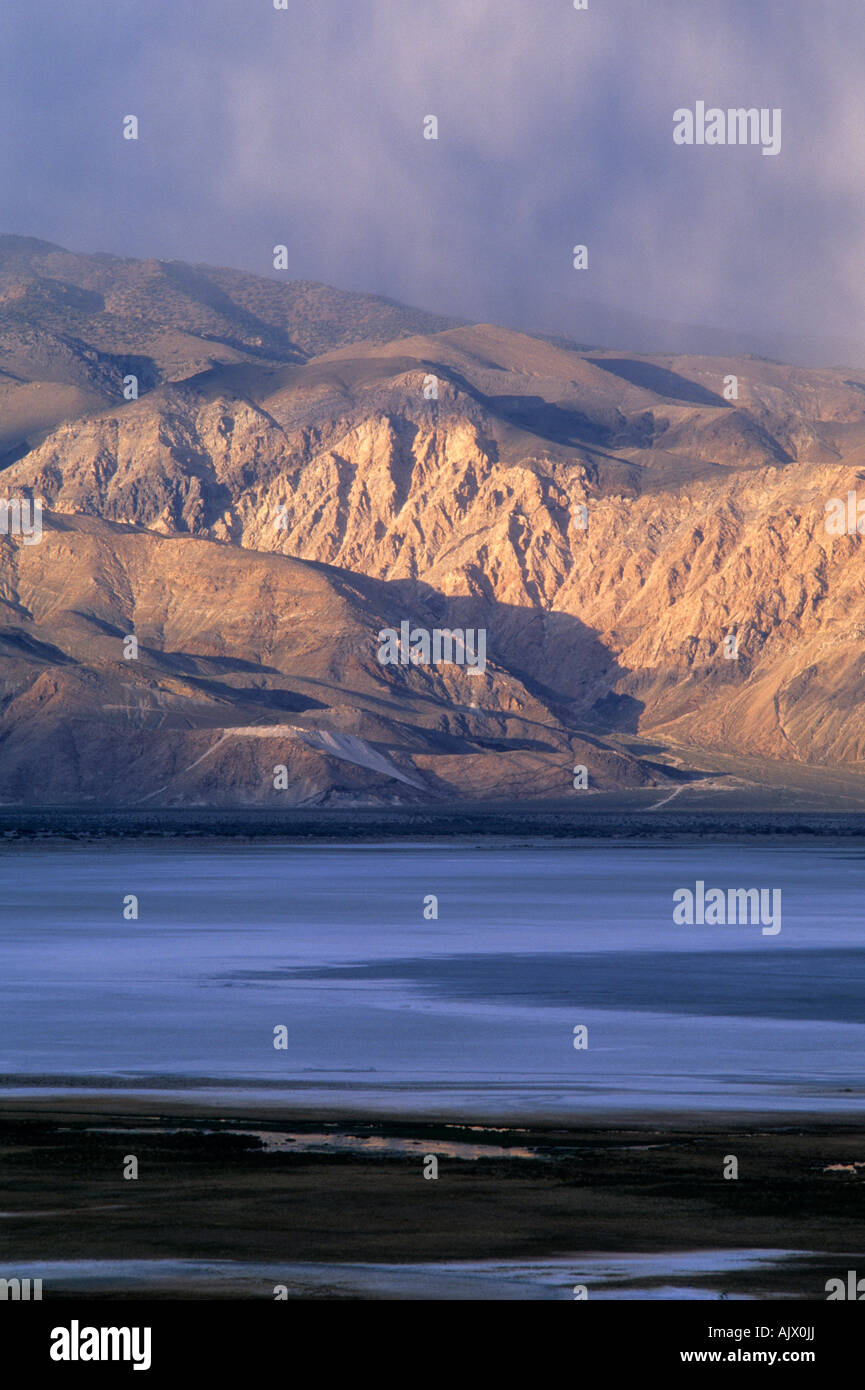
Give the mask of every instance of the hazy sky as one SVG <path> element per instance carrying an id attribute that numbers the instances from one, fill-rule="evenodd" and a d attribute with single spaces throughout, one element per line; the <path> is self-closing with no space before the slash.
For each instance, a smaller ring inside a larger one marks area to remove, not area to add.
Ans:
<path id="1" fill-rule="evenodd" d="M 287 11 L 263 0 L 2 0 L 0 7 L 0 229 L 54 240 L 77 250 L 217 262 L 271 274 L 274 243 L 289 246 L 290 276 L 379 292 L 438 311 L 581 336 L 592 317 L 584 301 L 666 320 L 750 330 L 780 343 L 782 333 L 865 341 L 865 15 L 862 0 L 591 0 L 585 13 L 568 0 L 288 0 Z M 673 111 L 700 101 L 710 106 L 782 108 L 782 149 L 777 159 L 763 156 L 759 147 L 678 147 L 672 142 Z M 140 140 L 124 141 L 120 124 L 127 113 L 140 117 Z M 572 269 L 574 244 L 589 245 L 589 271 Z M 423 118 L 439 119 L 439 140 L 423 139 Z"/>

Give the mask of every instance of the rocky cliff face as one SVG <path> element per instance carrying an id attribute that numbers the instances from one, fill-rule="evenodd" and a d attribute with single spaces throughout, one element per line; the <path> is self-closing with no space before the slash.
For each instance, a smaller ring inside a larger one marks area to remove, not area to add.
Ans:
<path id="1" fill-rule="evenodd" d="M 436 627 L 435 615 L 421 592 L 351 575 L 346 571 L 206 540 L 170 537 L 85 517 L 45 514 L 39 543 L 6 536 L 0 542 L 0 699 L 0 772 L 5 802 L 91 802 L 128 805 L 271 805 L 564 794 L 578 764 L 586 767 L 594 790 L 667 785 L 671 777 L 599 738 L 582 738 L 502 662 L 492 662 L 478 675 L 461 666 L 381 665 L 379 631 L 406 620 L 413 629 Z"/>
<path id="2" fill-rule="evenodd" d="M 410 313 L 377 301 L 363 310 L 379 330 L 395 315 L 403 337 L 379 342 L 355 303 L 338 345 L 336 293 L 302 286 L 273 306 L 262 284 L 228 272 L 155 271 L 134 263 L 127 274 L 77 267 L 67 312 L 89 325 L 90 376 L 51 384 L 33 343 L 25 388 L 43 393 L 40 436 L 3 470 L 4 497 L 42 496 L 52 517 L 39 545 L 3 539 L 4 697 L 0 767 L 10 800 L 29 799 L 25 768 L 36 738 L 50 765 L 45 797 L 135 799 L 92 752 L 114 749 L 133 727 L 143 749 L 133 791 L 159 801 L 256 802 L 280 796 L 268 767 L 288 763 L 292 799 L 573 794 L 569 768 L 585 763 L 592 789 L 676 786 L 698 752 L 865 772 L 859 695 L 865 622 L 861 535 L 827 531 L 825 502 L 865 488 L 865 376 L 858 372 L 807 371 L 754 359 L 635 358 L 571 350 L 484 325 L 413 334 Z M 245 348 L 172 381 L 161 366 L 133 401 L 110 398 L 135 332 L 107 352 L 105 313 L 121 338 L 125 311 L 141 326 L 140 282 L 170 283 L 152 313 L 200 335 L 246 314 L 284 334 L 282 361 Z M 485 628 L 490 659 L 484 676 L 450 665 L 388 668 L 376 661 L 376 633 L 408 619 L 418 628 Z M 57 314 L 58 291 L 41 267 L 72 274 L 62 252 L 46 252 L 26 276 L 0 259 L 0 277 L 18 318 L 0 318 L 0 368 L 4 342 L 22 369 L 21 328 Z M 120 638 L 135 633 L 143 654 L 134 662 L 116 653 Z M 84 711 L 93 698 L 115 711 L 94 725 Z M 649 763 L 627 743 L 637 735 L 658 749 Z"/>

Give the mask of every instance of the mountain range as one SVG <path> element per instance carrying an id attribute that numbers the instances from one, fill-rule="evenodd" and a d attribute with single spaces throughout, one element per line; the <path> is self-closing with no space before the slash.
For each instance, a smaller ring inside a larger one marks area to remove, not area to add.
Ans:
<path id="1" fill-rule="evenodd" d="M 42 539 L 0 534 L 0 800 L 7 805 L 234 806 L 405 804 L 617 797 L 652 806 L 698 798 L 736 806 L 772 790 L 779 804 L 865 806 L 865 745 L 859 691 L 865 653 L 865 578 L 859 533 L 830 534 L 825 505 L 865 486 L 865 370 L 801 368 L 760 358 L 645 354 L 562 344 L 492 325 L 464 324 L 368 295 L 206 266 L 74 254 L 35 239 L 0 238 L 0 499 L 43 499 Z M 485 629 L 488 659 L 483 673 L 457 665 L 381 665 L 379 633 L 408 621 L 412 629 Z"/>

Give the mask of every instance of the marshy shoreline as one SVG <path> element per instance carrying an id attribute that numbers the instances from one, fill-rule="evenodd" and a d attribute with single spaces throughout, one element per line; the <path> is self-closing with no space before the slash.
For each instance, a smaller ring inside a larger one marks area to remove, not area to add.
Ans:
<path id="1" fill-rule="evenodd" d="M 682 1296 L 824 1300 L 826 1279 L 844 1276 L 865 1246 L 862 1122 L 851 1116 L 630 1113 L 475 1122 L 451 1116 L 367 1116 L 262 1103 L 200 1105 L 175 1096 L 0 1097 L 0 1204 L 4 1276 L 63 1261 L 45 1283 L 43 1298 L 81 1297 L 80 1262 L 103 1261 L 104 1278 L 90 1280 L 88 1298 L 142 1297 L 141 1288 L 109 1273 L 116 1262 L 167 1262 L 148 1298 L 272 1298 L 282 1270 L 289 1297 L 461 1297 L 460 1261 L 513 1265 L 563 1264 L 562 1279 L 579 1278 L 583 1257 L 591 1290 L 593 1269 L 611 1260 L 714 1252 L 721 1260 L 670 1275 L 669 1261 L 646 1261 L 647 1274 L 616 1267 L 614 1297 Z M 481 1297 L 563 1297 L 563 1292 L 512 1292 L 490 1276 Z M 381 1271 L 394 1266 L 425 1271 L 389 1286 Z M 424 1178 L 425 1155 L 438 1157 L 438 1178 Z M 738 1162 L 738 1179 L 723 1177 L 731 1156 Z M 130 1157 L 137 1159 L 138 1178 L 123 1178 Z M 740 1260 L 734 1252 L 766 1253 L 763 1260 Z M 450 1283 L 433 1278 L 448 1265 Z M 674 1292 L 684 1278 L 691 1295 Z"/>
<path id="2" fill-rule="evenodd" d="M 285 844 L 387 845 L 396 841 L 472 842 L 527 845 L 538 842 L 669 841 L 675 843 L 726 841 L 854 844 L 865 841 L 865 810 L 841 810 L 830 804 L 823 809 L 807 809 L 806 800 L 790 794 L 761 793 L 759 788 L 742 789 L 735 807 L 707 796 L 703 804 L 658 804 L 658 788 L 627 793 L 594 792 L 581 805 L 572 800 L 483 801 L 478 803 L 302 806 L 279 809 L 255 807 L 115 808 L 97 810 L 90 806 L 0 806 L 0 845 L 18 850 L 31 844 L 177 841 L 182 849 L 191 841 L 271 841 Z"/>

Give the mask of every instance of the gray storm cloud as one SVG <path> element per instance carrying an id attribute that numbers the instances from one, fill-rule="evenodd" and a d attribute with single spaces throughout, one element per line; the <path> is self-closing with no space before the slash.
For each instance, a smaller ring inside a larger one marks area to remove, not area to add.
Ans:
<path id="1" fill-rule="evenodd" d="M 82 250 L 212 261 L 270 273 L 273 244 L 289 246 L 290 275 L 379 292 L 444 312 L 592 340 L 619 334 L 623 346 L 696 348 L 703 341 L 671 328 L 667 344 L 657 323 L 713 325 L 780 356 L 852 358 L 862 334 L 865 299 L 860 264 L 865 217 L 861 81 L 865 43 L 860 0 L 729 0 L 697 7 L 689 0 L 590 0 L 589 11 L 576 11 L 570 0 L 403 0 L 324 0 L 277 11 L 270 0 L 142 0 L 76 0 L 49 14 L 25 0 L 6 0 L 0 25 L 5 70 L 0 88 L 0 176 L 6 197 L 1 229 L 45 237 Z M 783 148 L 776 160 L 750 148 L 682 148 L 672 144 L 673 111 L 696 103 L 783 109 Z M 141 119 L 139 142 L 120 139 L 121 118 L 131 112 Z M 589 245 L 589 271 L 573 271 L 570 250 L 577 242 Z M 439 140 L 423 140 L 423 117 L 438 116 Z"/>

